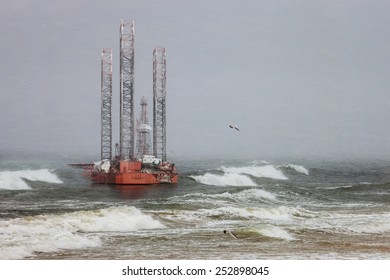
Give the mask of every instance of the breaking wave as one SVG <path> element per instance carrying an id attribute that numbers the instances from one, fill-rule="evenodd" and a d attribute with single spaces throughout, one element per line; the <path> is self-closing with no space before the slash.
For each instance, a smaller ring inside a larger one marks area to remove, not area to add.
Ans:
<path id="1" fill-rule="evenodd" d="M 299 165 L 289 164 L 285 164 L 280 166 L 276 166 L 269 164 L 265 162 L 261 162 L 262 165 L 259 165 L 257 161 L 251 163 L 247 166 L 239 167 L 229 167 L 221 166 L 215 173 L 209 172 L 202 175 L 193 175 L 189 177 L 202 184 L 208 185 L 221 186 L 257 186 L 257 184 L 253 181 L 251 177 L 256 178 L 264 178 L 278 180 L 288 180 L 288 178 L 283 172 L 283 170 L 288 169 L 292 169 L 296 172 L 304 174 L 309 176 L 309 171 L 304 167 Z M 214 174 L 218 172 L 222 172 L 222 174 Z"/>
<path id="2" fill-rule="evenodd" d="M 265 236 L 278 239 L 282 239 L 290 241 L 292 240 L 296 240 L 296 238 L 294 237 L 289 233 L 285 230 L 279 227 L 271 225 L 264 225 L 263 227 L 256 229 L 254 229 L 255 232 L 263 236 Z"/>
<path id="3" fill-rule="evenodd" d="M 24 179 L 31 181 L 39 181 L 43 182 L 59 184 L 64 183 L 53 173 L 47 169 L 41 169 L 37 170 L 31 170 L 9 171 L 0 171 L 0 189 L 17 190 L 22 190 L 31 189 L 31 188 Z"/>
<path id="4" fill-rule="evenodd" d="M 215 215 L 219 215 L 233 218 L 246 219 L 256 219 L 278 221 L 287 221 L 302 217 L 309 218 L 314 217 L 315 214 L 307 210 L 300 207 L 288 207 L 284 206 L 276 207 L 250 207 L 244 208 L 228 206 L 210 210 L 205 210 L 205 214 L 213 216 Z"/>
<path id="5" fill-rule="evenodd" d="M 309 175 L 309 171 L 304 167 L 299 165 L 291 164 L 285 164 L 281 166 L 283 168 L 292 169 L 299 173 L 306 174 L 304 175 Z"/>
<path id="6" fill-rule="evenodd" d="M 336 231 L 341 233 L 354 234 L 352 233 L 363 234 L 379 234 L 383 233 L 390 232 L 390 223 L 389 225 L 390 213 L 376 213 L 375 215 L 367 214 L 336 214 L 330 215 L 328 219 L 327 224 L 322 224 L 321 228 L 327 231 Z"/>
<path id="7" fill-rule="evenodd" d="M 209 203 L 212 205 L 224 205 L 227 203 L 246 203 L 250 202 L 254 203 L 265 202 L 274 202 L 278 201 L 276 197 L 273 193 L 257 188 L 253 188 L 245 190 L 238 192 L 227 192 L 215 194 L 211 194 L 197 193 L 186 194 L 182 196 L 178 196 L 172 197 L 172 201 L 178 202 L 186 201 L 186 203 L 191 203 L 196 204 L 203 203 Z"/>
<path id="8" fill-rule="evenodd" d="M 235 220 L 254 220 L 262 223 L 266 221 L 271 223 L 290 222 L 295 220 L 315 217 L 316 214 L 300 207 L 287 207 L 283 206 L 277 207 L 249 207 L 227 206 L 210 209 L 201 209 L 193 211 L 185 210 L 176 210 L 164 214 L 164 218 L 181 223 L 194 223 L 199 225 L 199 223 L 207 224 L 209 226 L 213 226 L 219 222 L 224 222 Z"/>
<path id="9" fill-rule="evenodd" d="M 282 171 L 272 165 L 264 165 L 260 166 L 254 165 L 255 166 L 237 167 L 221 167 L 221 170 L 226 173 L 241 174 L 245 174 L 260 178 L 265 178 L 283 180 L 288 180 L 288 178 L 284 175 Z"/>
<path id="10" fill-rule="evenodd" d="M 0 252 L 0 259 L 21 259 L 32 255 L 36 252 L 52 252 L 62 249 L 80 249 L 90 247 L 95 247 L 101 245 L 102 241 L 94 232 L 129 232 L 146 229 L 164 228 L 165 226 L 150 216 L 143 213 L 137 208 L 130 206 L 121 206 L 97 210 L 81 211 L 58 215 L 42 215 L 31 217 L 13 219 L 3 222 L 0 231 L 0 244 L 2 244 L 2 248 Z"/>
<path id="11" fill-rule="evenodd" d="M 274 194 L 261 189 L 255 188 L 257 189 L 251 189 L 245 190 L 231 195 L 234 197 L 238 200 L 242 201 L 243 202 L 250 200 L 254 200 L 261 201 L 265 200 L 272 201 L 277 201 L 277 200 Z"/>
<path id="12" fill-rule="evenodd" d="M 221 186 L 257 186 L 257 184 L 256 183 L 252 181 L 252 179 L 245 175 L 230 173 L 226 173 L 221 175 L 209 173 L 207 173 L 203 175 L 189 176 L 189 177 L 202 184 L 208 185 Z"/>

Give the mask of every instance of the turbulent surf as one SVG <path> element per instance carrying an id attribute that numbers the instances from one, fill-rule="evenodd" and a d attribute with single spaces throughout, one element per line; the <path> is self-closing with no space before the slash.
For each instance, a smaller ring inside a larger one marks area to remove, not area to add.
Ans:
<path id="1" fill-rule="evenodd" d="M 242 259 L 390 259 L 390 181 L 389 162 L 276 162 L 256 160 L 252 161 L 179 161 L 181 180 L 176 185 L 116 186 L 93 184 L 76 170 L 56 161 L 10 163 L 3 160 L 0 164 L 0 259 Z M 233 231 L 237 239 L 223 233 Z"/>

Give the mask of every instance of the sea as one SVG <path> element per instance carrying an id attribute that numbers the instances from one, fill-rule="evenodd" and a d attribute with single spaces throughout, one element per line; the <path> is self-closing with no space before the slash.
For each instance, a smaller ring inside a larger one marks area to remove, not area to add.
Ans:
<path id="1" fill-rule="evenodd" d="M 333 160 L 205 159 L 175 159 L 180 181 L 176 185 L 119 186 L 94 184 L 77 169 L 71 168 L 67 163 L 84 163 L 83 159 L 66 158 L 56 159 L 2 157 L 0 161 L 0 260 L 47 260 L 51 259 L 74 260 L 178 260 L 245 260 L 249 259 L 288 260 L 390 260 L 390 161 L 360 160 Z"/>

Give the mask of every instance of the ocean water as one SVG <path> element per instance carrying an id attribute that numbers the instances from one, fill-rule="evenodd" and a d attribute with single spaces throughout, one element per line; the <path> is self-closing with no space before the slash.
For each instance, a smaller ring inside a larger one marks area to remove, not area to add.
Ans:
<path id="1" fill-rule="evenodd" d="M 179 174 L 179 183 L 175 185 L 125 186 L 94 185 L 77 170 L 65 165 L 76 161 L 67 159 L 35 160 L 31 159 L 15 160 L 2 158 L 0 162 L 0 259 L 390 259 L 390 161 L 318 161 L 208 160 L 184 160 L 176 161 Z M 223 234 L 224 230 L 231 230 L 238 238 Z"/>

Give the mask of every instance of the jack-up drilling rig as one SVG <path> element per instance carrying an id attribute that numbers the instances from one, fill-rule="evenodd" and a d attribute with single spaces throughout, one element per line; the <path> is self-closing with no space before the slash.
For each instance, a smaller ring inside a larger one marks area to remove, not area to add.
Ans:
<path id="1" fill-rule="evenodd" d="M 84 169 L 93 182 L 99 184 L 130 185 L 138 185 L 168 183 L 177 183 L 178 177 L 174 163 L 167 162 L 166 151 L 166 59 L 165 48 L 156 48 L 153 53 L 153 154 L 151 154 L 150 140 L 150 133 L 152 129 L 147 120 L 146 99 L 142 97 L 141 104 L 141 116 L 136 129 L 134 123 L 134 21 L 126 21 L 122 20 L 120 28 L 120 130 L 119 142 L 116 146 L 116 153 L 112 158 L 112 50 L 107 48 L 103 49 L 101 57 L 101 160 L 93 164 L 69 164 L 73 167 Z M 135 134 L 136 130 L 138 134 L 137 153 L 135 156 Z"/>

